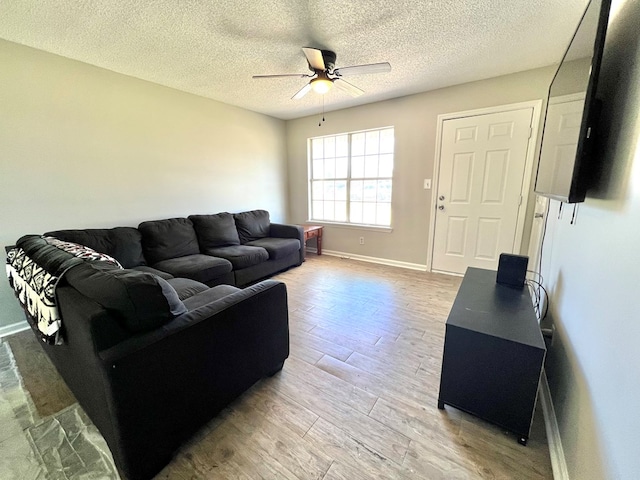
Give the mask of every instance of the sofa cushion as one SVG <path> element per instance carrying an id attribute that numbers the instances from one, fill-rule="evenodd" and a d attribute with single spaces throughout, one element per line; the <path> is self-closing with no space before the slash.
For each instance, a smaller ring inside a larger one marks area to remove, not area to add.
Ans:
<path id="1" fill-rule="evenodd" d="M 137 266 L 146 264 L 142 251 L 141 234 L 136 228 L 130 227 L 116 227 L 109 229 L 91 229 L 61 230 L 45 233 L 45 236 L 52 236 L 61 240 L 75 243 L 89 247 L 99 252 L 112 256 L 125 268 L 131 268 Z"/>
<path id="2" fill-rule="evenodd" d="M 220 285 L 207 289 L 207 290 L 194 295 L 186 299 L 184 303 L 186 308 L 190 311 L 202 306 L 218 300 L 231 294 L 239 291 L 242 289 L 228 285 Z"/>
<path id="3" fill-rule="evenodd" d="M 172 279 L 175 277 L 174 276 L 168 273 L 145 265 L 140 265 L 142 266 L 137 266 L 132 268 L 132 270 L 141 271 L 141 272 L 150 273 L 158 276 L 166 280 Z"/>
<path id="4" fill-rule="evenodd" d="M 299 239 L 266 237 L 249 242 L 245 245 L 250 246 L 255 246 L 264 248 L 268 253 L 270 259 L 277 259 L 284 258 L 300 250 L 300 243 Z"/>
<path id="5" fill-rule="evenodd" d="M 171 219 L 141 222 L 138 228 L 142 235 L 142 245 L 145 257 L 152 266 L 164 260 L 187 256 L 200 253 L 196 233 L 190 220 L 186 218 L 173 218 Z"/>
<path id="6" fill-rule="evenodd" d="M 210 248 L 234 245 L 239 245 L 240 241 L 233 215 L 229 213 L 225 212 L 213 215 L 192 215 L 188 217 L 192 222 L 197 235 L 198 240 L 201 252 Z"/>
<path id="7" fill-rule="evenodd" d="M 269 260 L 269 254 L 264 248 L 260 247 L 241 245 L 232 246 L 213 248 L 205 251 L 206 254 L 225 259 L 232 263 L 234 270 L 236 270 L 249 267 L 263 262 Z"/>
<path id="8" fill-rule="evenodd" d="M 177 293 L 180 300 L 184 301 L 184 300 L 204 291 L 209 290 L 208 286 L 202 283 L 186 278 L 171 278 L 166 281 L 174 288 Z"/>
<path id="9" fill-rule="evenodd" d="M 138 332 L 150 330 L 164 324 L 175 317 L 187 311 L 174 288 L 165 280 L 152 274 L 126 269 L 119 269 L 112 266 L 94 262 L 85 262 L 68 270 L 64 277 L 70 285 L 85 296 L 92 299 L 109 311 L 117 313 L 125 328 L 133 332 Z"/>
<path id="10" fill-rule="evenodd" d="M 270 228 L 270 219 L 268 211 L 264 210 L 254 210 L 250 211 L 234 214 L 235 221 L 240 240 L 242 244 L 268 236 Z"/>
<path id="11" fill-rule="evenodd" d="M 153 267 L 171 274 L 177 277 L 185 277 L 203 283 L 207 283 L 231 271 L 233 265 L 228 261 L 222 258 L 216 258 L 208 255 L 197 254 L 164 260 L 153 265 Z"/>

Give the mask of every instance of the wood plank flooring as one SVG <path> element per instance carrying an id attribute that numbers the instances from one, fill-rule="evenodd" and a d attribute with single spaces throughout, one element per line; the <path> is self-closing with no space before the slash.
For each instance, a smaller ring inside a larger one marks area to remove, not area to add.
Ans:
<path id="1" fill-rule="evenodd" d="M 303 265 L 275 277 L 287 283 L 290 309 L 291 354 L 282 372 L 255 385 L 201 431 L 156 478 L 161 479 L 341 479 L 345 480 L 392 479 L 551 479 L 552 474 L 541 409 L 537 410 L 528 447 L 517 444 L 515 436 L 449 406 L 443 412 L 436 408 L 446 317 L 462 279 L 458 278 L 311 254 Z"/>

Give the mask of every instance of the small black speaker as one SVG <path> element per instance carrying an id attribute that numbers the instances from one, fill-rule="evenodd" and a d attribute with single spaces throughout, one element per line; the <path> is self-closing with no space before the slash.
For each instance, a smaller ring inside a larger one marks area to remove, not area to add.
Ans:
<path id="1" fill-rule="evenodd" d="M 498 269 L 496 279 L 497 283 L 520 288 L 524 287 L 528 261 L 528 256 L 516 255 L 504 253 L 500 255 Z"/>

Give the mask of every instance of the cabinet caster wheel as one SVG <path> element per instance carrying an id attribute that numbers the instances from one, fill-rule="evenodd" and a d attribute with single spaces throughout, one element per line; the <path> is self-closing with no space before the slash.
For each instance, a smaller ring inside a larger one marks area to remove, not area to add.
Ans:
<path id="1" fill-rule="evenodd" d="M 527 444 L 528 438 L 524 437 L 519 437 L 518 439 L 518 443 L 524 446 L 528 445 Z"/>
<path id="2" fill-rule="evenodd" d="M 445 406 L 444 402 L 443 402 L 439 400 L 437 404 L 437 408 L 441 410 L 443 410 Z"/>

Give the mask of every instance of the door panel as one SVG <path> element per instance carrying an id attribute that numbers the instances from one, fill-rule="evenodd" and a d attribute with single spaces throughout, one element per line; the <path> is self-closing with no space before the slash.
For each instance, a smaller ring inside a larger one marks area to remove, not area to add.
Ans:
<path id="1" fill-rule="evenodd" d="M 454 156 L 454 160 L 452 176 L 450 189 L 451 193 L 451 202 L 458 203 L 470 203 L 471 183 L 473 171 L 474 155 L 466 153 L 464 154 L 458 154 Z"/>
<path id="2" fill-rule="evenodd" d="M 509 151 L 500 151 L 488 152 L 484 172 L 482 197 L 481 202 L 484 204 L 502 204 L 504 200 L 506 184 L 506 175 L 509 162 Z"/>
<path id="3" fill-rule="evenodd" d="M 465 252 L 465 244 L 467 237 L 466 233 L 467 227 L 467 219 L 459 217 L 448 217 L 448 224 L 446 253 L 449 255 L 458 256 L 464 256 Z"/>
<path id="4" fill-rule="evenodd" d="M 463 274 L 468 266 L 496 269 L 500 253 L 513 253 L 521 192 L 530 134 L 533 108 L 445 120 L 443 124 L 439 178 L 437 185 L 437 203 L 432 262 L 432 270 Z"/>

